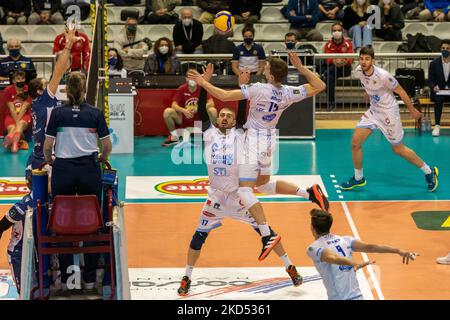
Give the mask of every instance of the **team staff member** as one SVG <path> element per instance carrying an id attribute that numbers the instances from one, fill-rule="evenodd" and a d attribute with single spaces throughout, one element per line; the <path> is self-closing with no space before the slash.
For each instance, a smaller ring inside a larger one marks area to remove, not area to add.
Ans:
<path id="1" fill-rule="evenodd" d="M 96 194 L 101 204 L 101 171 L 98 159 L 107 159 L 112 149 L 112 145 L 104 116 L 101 111 L 85 102 L 86 84 L 86 78 L 81 72 L 71 72 L 68 77 L 66 84 L 66 90 L 69 103 L 53 110 L 47 127 L 44 148 L 44 154 L 46 162 L 51 162 L 52 150 L 55 143 L 55 154 L 56 158 L 53 164 L 51 183 L 52 192 L 53 196 L 62 195 L 87 195 Z M 85 269 L 83 275 L 86 290 L 93 290 L 96 279 L 96 268 L 99 254 L 85 254 Z M 60 255 L 62 289 L 66 289 L 68 275 L 66 271 L 69 266 L 73 264 L 73 255 Z M 101 152 L 98 157 L 99 150 L 97 144 L 99 138 L 101 143 Z"/>

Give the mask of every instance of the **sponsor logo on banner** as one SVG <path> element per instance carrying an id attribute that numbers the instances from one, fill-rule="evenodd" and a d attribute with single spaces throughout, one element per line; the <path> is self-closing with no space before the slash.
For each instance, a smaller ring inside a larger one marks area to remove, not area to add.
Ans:
<path id="1" fill-rule="evenodd" d="M 199 178 L 201 179 L 187 180 L 181 180 L 169 181 L 161 183 L 155 186 L 156 190 L 162 193 L 167 194 L 182 196 L 206 196 L 207 194 L 206 188 L 209 184 L 208 178 Z"/>
<path id="2" fill-rule="evenodd" d="M 0 178 L 0 200 L 10 200 L 20 199 L 24 196 L 30 192 L 23 178 Z"/>

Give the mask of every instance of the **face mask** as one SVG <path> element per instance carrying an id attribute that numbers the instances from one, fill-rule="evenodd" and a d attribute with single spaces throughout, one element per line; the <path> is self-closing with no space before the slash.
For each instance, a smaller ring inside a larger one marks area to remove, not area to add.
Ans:
<path id="1" fill-rule="evenodd" d="M 197 84 L 196 83 L 194 80 L 188 80 L 188 86 L 191 88 L 195 88 Z"/>
<path id="2" fill-rule="evenodd" d="M 11 57 L 18 57 L 20 54 L 20 49 L 10 49 L 9 52 Z"/>
<path id="3" fill-rule="evenodd" d="M 25 84 L 25 82 L 16 82 L 15 85 L 17 88 L 24 88 Z"/>
<path id="4" fill-rule="evenodd" d="M 361 6 L 363 6 L 365 4 L 366 0 L 357 0 L 357 3 Z"/>
<path id="5" fill-rule="evenodd" d="M 336 40 L 340 40 L 342 37 L 342 31 L 333 31 L 332 34 L 334 39 Z"/>
<path id="6" fill-rule="evenodd" d="M 132 33 L 132 34 L 136 33 L 137 29 L 137 25 L 128 25 L 127 28 L 128 32 Z"/>
<path id="7" fill-rule="evenodd" d="M 286 42 L 285 45 L 286 43 L 286 48 L 289 50 L 291 50 L 295 48 L 295 43 L 293 42 Z"/>
<path id="8" fill-rule="evenodd" d="M 182 19 L 182 21 L 183 25 L 187 27 L 192 25 L 193 20 L 190 18 L 185 18 L 187 19 Z"/>
<path id="9" fill-rule="evenodd" d="M 450 51 L 446 50 L 442 50 L 442 52 L 441 52 L 443 57 L 446 58 L 448 58 L 450 55 Z"/>
<path id="10" fill-rule="evenodd" d="M 383 3 L 386 5 L 390 4 L 391 0 L 383 0 Z"/>
<path id="11" fill-rule="evenodd" d="M 111 66 L 115 66 L 117 64 L 118 58 L 116 57 L 112 57 L 108 59 L 108 64 Z"/>
<path id="12" fill-rule="evenodd" d="M 250 45 L 253 43 L 253 38 L 244 38 L 244 40 L 245 44 Z"/>
<path id="13" fill-rule="evenodd" d="M 167 54 L 169 50 L 170 49 L 166 46 L 163 46 L 159 47 L 159 52 L 163 55 Z"/>

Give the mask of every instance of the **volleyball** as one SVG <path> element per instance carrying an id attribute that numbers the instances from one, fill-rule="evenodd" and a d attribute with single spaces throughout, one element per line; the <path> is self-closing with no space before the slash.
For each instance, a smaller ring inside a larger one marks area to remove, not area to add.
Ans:
<path id="1" fill-rule="evenodd" d="M 214 22 L 214 25 L 217 30 L 221 32 L 227 32 L 233 29 L 235 23 L 235 19 L 233 15 L 230 12 L 226 11 L 221 11 L 216 14 Z"/>

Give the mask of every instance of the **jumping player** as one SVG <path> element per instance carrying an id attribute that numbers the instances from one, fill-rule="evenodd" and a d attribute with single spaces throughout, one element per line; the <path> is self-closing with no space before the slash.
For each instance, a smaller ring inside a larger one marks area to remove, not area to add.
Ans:
<path id="1" fill-rule="evenodd" d="M 245 121 L 246 105 L 246 100 L 240 100 L 237 118 L 233 110 L 226 108 L 221 109 L 217 121 L 217 127 L 211 124 L 206 107 L 206 91 L 201 89 L 198 108 L 199 114 L 202 121 L 202 127 L 205 144 L 205 155 L 210 183 L 208 190 L 208 197 L 199 220 L 199 225 L 193 236 L 189 249 L 185 274 L 177 293 L 183 296 L 189 294 L 192 270 L 200 255 L 201 249 L 210 232 L 221 225 L 222 218 L 228 217 L 249 224 L 259 233 L 258 225 L 241 202 L 238 194 L 239 182 L 238 150 L 242 147 L 245 134 L 242 128 Z M 284 250 L 283 245 L 279 241 L 274 247 L 274 251 L 278 254 L 285 264 L 287 272 L 291 278 L 294 286 L 299 286 L 302 282 L 302 278 Z M 209 65 L 204 77 L 209 80 L 212 73 L 212 65 Z M 248 77 L 248 73 L 242 77 Z"/>
<path id="2" fill-rule="evenodd" d="M 313 261 L 319 273 L 326 288 L 329 300 L 364 300 L 355 272 L 359 269 L 375 262 L 366 262 L 359 264 L 354 261 L 352 257 L 353 252 L 388 253 L 401 255 L 404 264 L 408 264 L 409 260 L 414 260 L 420 254 L 408 252 L 388 246 L 373 244 L 368 244 L 349 236 L 338 236 L 329 232 L 333 222 L 333 216 L 327 212 L 316 209 L 310 211 L 311 219 L 311 230 L 313 235 L 316 240 L 308 247 L 307 254 Z"/>
<path id="3" fill-rule="evenodd" d="M 410 112 L 414 119 L 420 119 L 422 115 L 419 111 L 414 108 L 408 95 L 395 78 L 386 71 L 374 65 L 374 50 L 369 47 L 363 47 L 360 52 L 359 58 L 360 65 L 356 68 L 355 73 L 356 77 L 360 79 L 361 83 L 370 99 L 370 107 L 361 118 L 357 126 L 352 139 L 352 156 L 354 167 L 354 176 L 340 185 L 343 190 L 351 190 L 357 187 L 365 186 L 367 182 L 363 174 L 362 158 L 363 160 L 362 145 L 374 129 L 380 129 L 385 137 L 391 145 L 393 151 L 398 155 L 422 170 L 425 175 L 429 193 L 435 191 L 438 186 L 438 176 L 439 172 L 437 167 L 430 168 L 414 151 L 405 146 L 402 142 L 404 133 L 401 121 L 398 103 L 393 93 L 398 94 Z"/>

